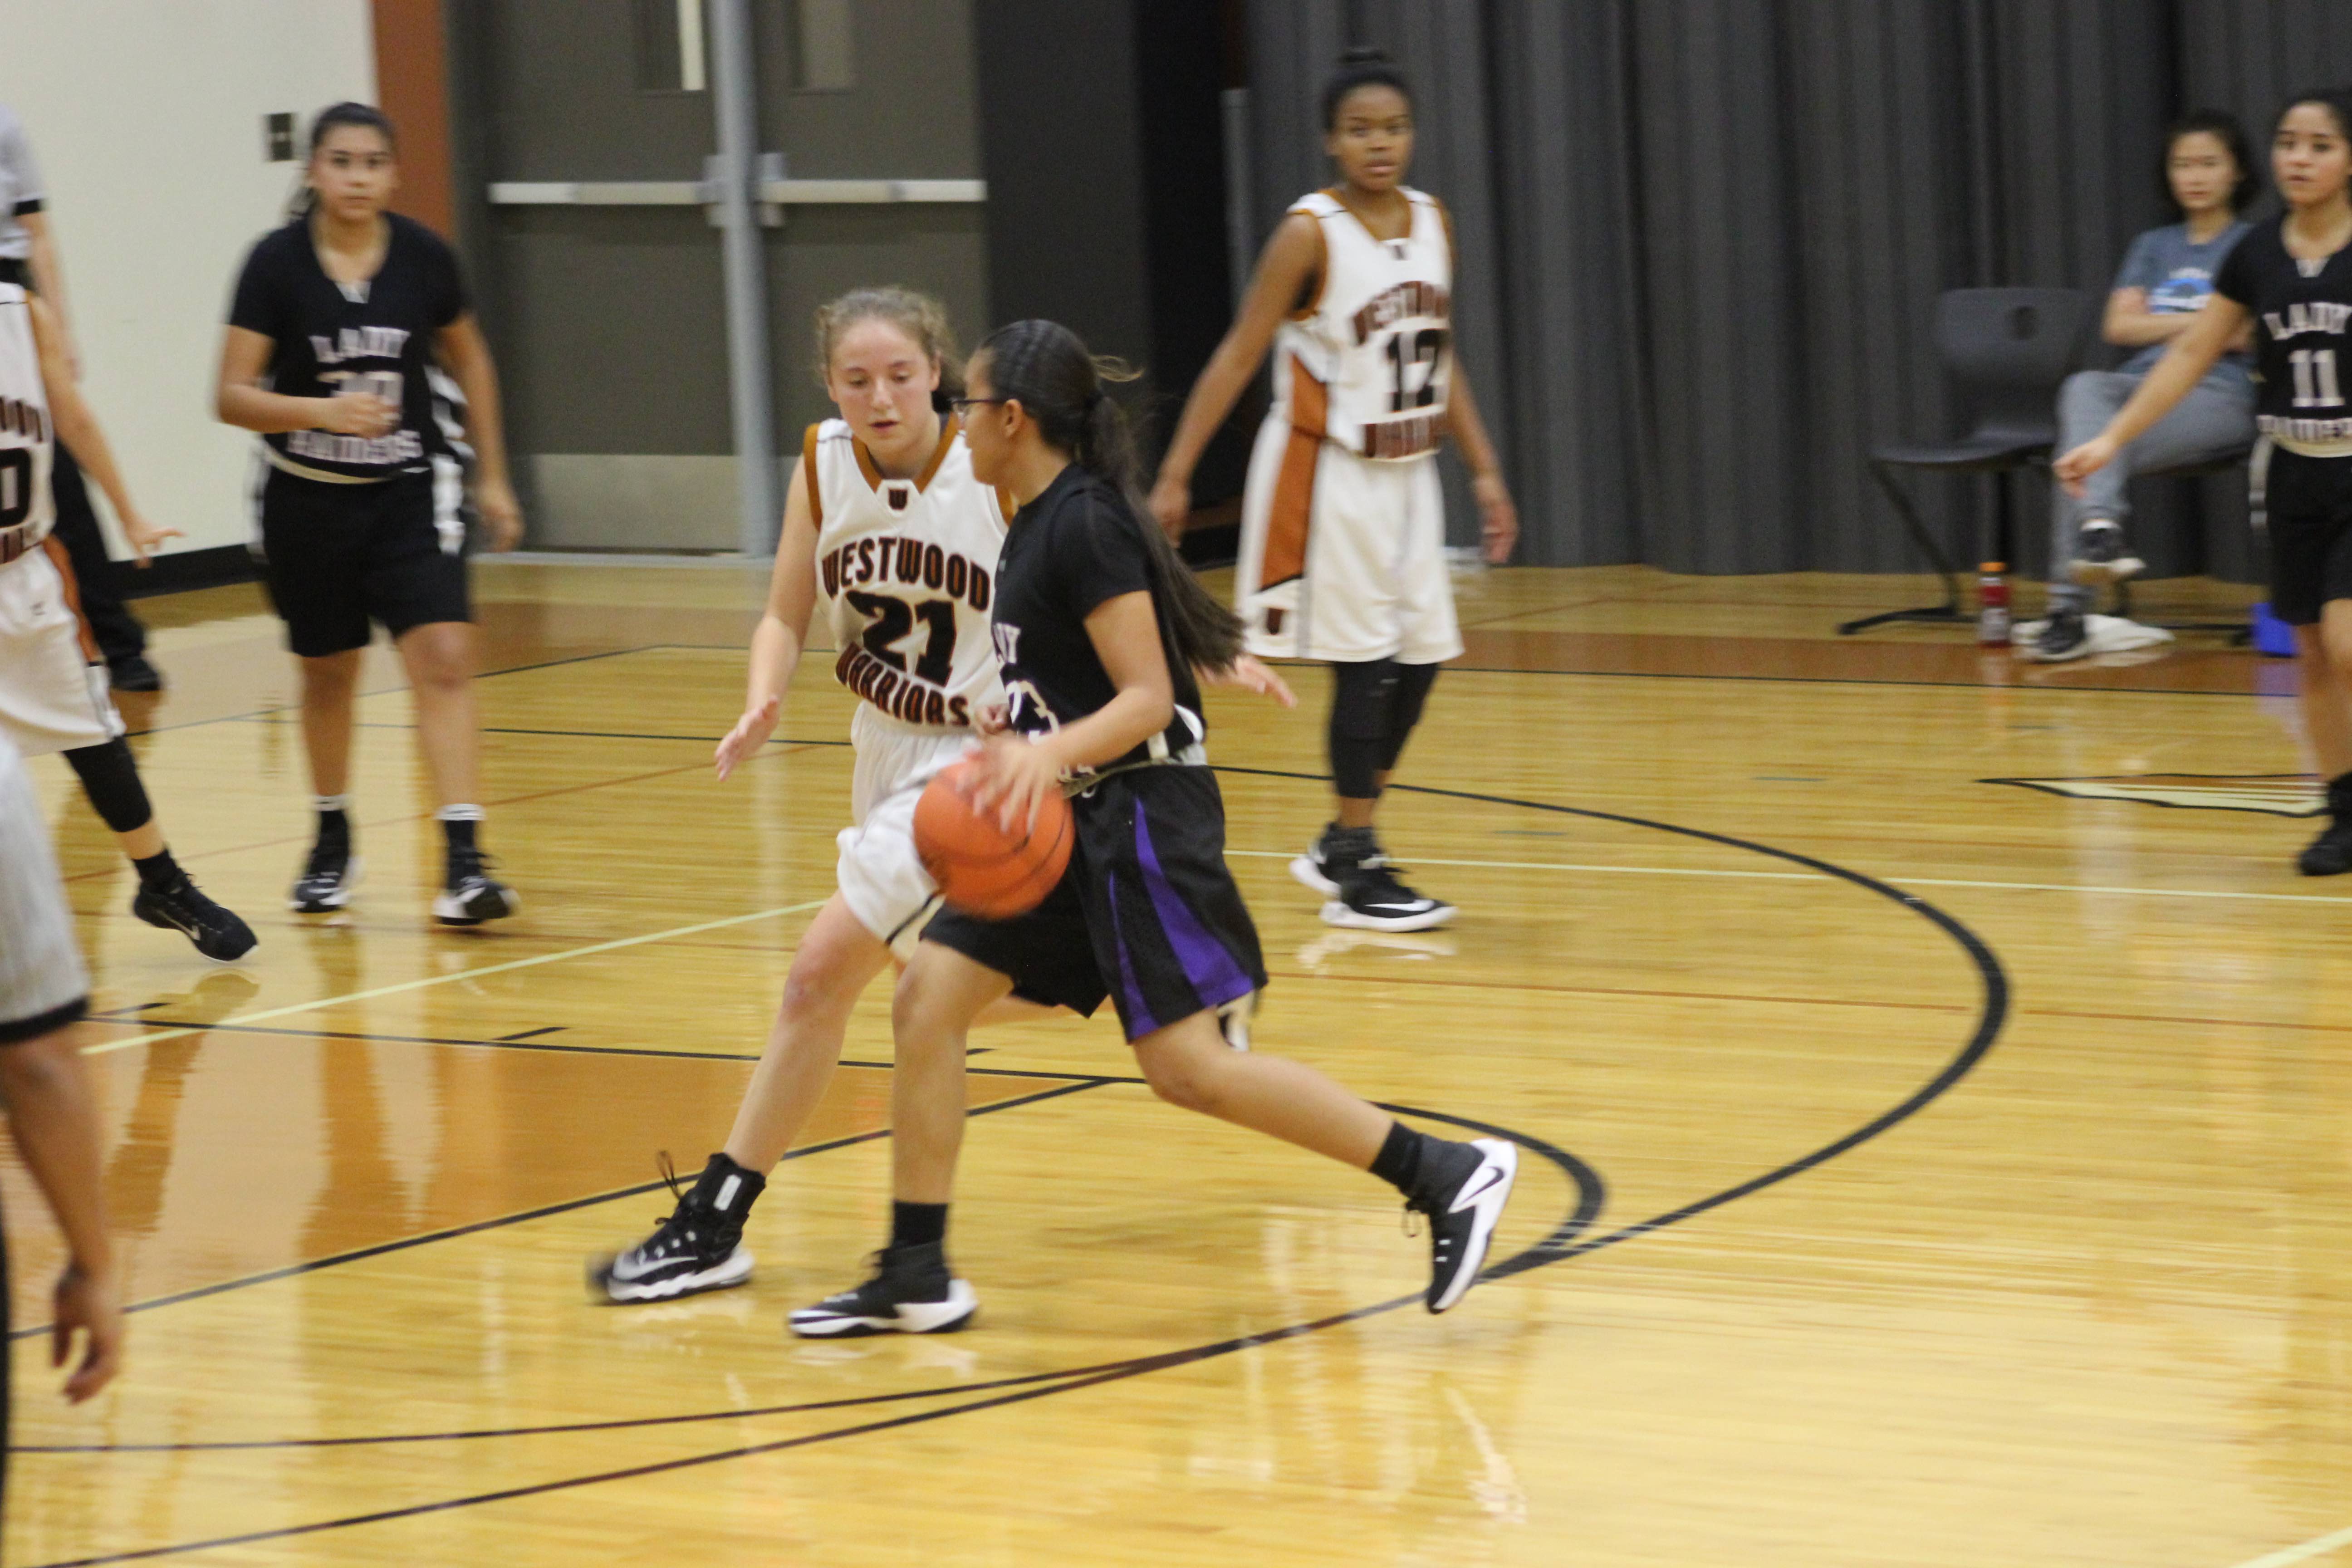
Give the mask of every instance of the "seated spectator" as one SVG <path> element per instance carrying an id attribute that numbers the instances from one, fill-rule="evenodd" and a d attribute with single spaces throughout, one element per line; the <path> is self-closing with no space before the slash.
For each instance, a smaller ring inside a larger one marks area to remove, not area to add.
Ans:
<path id="1" fill-rule="evenodd" d="M 2144 232 L 2130 246 L 2110 295 L 2102 329 L 2107 342 L 2136 351 L 2116 370 L 2079 372 L 2065 381 L 2058 403 L 2058 451 L 2068 451 L 2097 433 L 2131 396 L 2173 338 L 2188 327 L 2212 291 L 2214 274 L 2250 226 L 2240 219 L 2259 184 L 2243 131 L 2227 113 L 2203 110 L 2179 121 L 2167 135 L 2162 176 L 2182 221 Z M 2135 474 L 2198 466 L 2244 451 L 2254 442 L 2254 391 L 2242 343 L 2224 357 L 2173 410 L 2087 481 L 2079 499 L 2054 486 L 2050 612 L 2027 657 L 2055 662 L 2101 651 L 2099 628 L 2085 621 L 2095 584 L 2128 579 L 2145 568 L 2123 539 L 2126 481 Z"/>

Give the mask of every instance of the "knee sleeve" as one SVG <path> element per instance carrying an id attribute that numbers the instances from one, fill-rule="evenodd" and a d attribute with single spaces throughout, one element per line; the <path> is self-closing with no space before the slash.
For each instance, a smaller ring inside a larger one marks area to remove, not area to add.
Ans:
<path id="1" fill-rule="evenodd" d="M 1396 678 L 1391 695 L 1388 731 L 1379 762 L 1380 771 L 1391 771 L 1397 764 L 1408 738 L 1420 721 L 1430 690 L 1437 676 L 1439 666 L 1433 664 L 1395 665 Z"/>
<path id="2" fill-rule="evenodd" d="M 121 835 L 145 826 L 152 818 L 152 810 L 125 738 L 118 737 L 104 743 L 66 751 L 63 755 L 77 774 L 92 806 L 110 829 Z"/>
<path id="3" fill-rule="evenodd" d="M 1376 773 L 1383 769 L 1381 758 L 1388 745 L 1394 689 L 1401 668 L 1391 659 L 1333 664 L 1334 686 L 1329 719 L 1328 743 L 1336 793 L 1343 799 L 1377 799 Z"/>

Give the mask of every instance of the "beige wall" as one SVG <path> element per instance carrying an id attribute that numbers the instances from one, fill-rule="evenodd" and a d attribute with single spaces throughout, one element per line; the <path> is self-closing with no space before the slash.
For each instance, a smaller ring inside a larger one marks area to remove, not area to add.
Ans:
<path id="1" fill-rule="evenodd" d="M 243 493 L 252 438 L 213 422 L 208 403 L 220 329 L 236 269 L 251 240 L 279 221 L 295 168 L 263 161 L 263 117 L 273 110 L 309 113 L 337 99 L 373 100 L 374 78 L 369 0 L 0 0 L 0 98 L 24 120 L 47 183 L 53 224 L 62 245 L 74 326 L 84 353 L 85 390 L 113 440 L 134 494 L 153 521 L 186 531 L 173 550 L 242 543 L 248 531 Z"/>

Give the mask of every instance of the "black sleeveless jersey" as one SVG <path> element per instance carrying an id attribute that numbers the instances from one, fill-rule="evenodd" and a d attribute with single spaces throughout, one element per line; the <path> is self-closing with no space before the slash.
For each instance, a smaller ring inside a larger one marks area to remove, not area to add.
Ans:
<path id="1" fill-rule="evenodd" d="M 238 280 L 228 324 L 261 333 L 276 344 L 268 365 L 270 390 L 296 397 L 329 397 L 346 391 L 371 391 L 401 407 L 401 425 L 388 436 L 370 439 L 306 428 L 261 437 L 289 465 L 349 479 L 380 479 L 425 469 L 434 455 L 471 456 L 462 446 L 457 388 L 434 359 L 434 334 L 467 311 L 467 300 L 456 258 L 447 244 L 428 228 L 404 217 L 387 214 L 391 232 L 383 260 L 374 278 L 348 292 L 326 274 L 318 258 L 307 219 L 299 219 L 264 237 L 252 249 Z"/>
<path id="2" fill-rule="evenodd" d="M 2352 322 L 2352 246 L 2315 263 L 2300 261 L 2284 247 L 2282 216 L 2256 226 L 2225 258 L 2214 279 L 2215 291 L 2245 307 L 2254 318 L 2258 388 L 2258 424 L 2263 432 L 2294 443 L 2352 442 L 2352 409 L 2345 395 L 2352 387 L 2352 348 L 2346 331 Z"/>

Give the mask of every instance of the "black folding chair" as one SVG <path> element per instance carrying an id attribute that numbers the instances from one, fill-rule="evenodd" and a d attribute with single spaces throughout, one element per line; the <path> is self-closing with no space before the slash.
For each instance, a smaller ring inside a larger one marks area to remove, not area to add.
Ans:
<path id="1" fill-rule="evenodd" d="M 1880 613 L 1845 623 L 1838 628 L 1841 636 L 1895 622 L 1966 623 L 1958 569 L 1893 474 L 1897 468 L 1956 474 L 1998 474 L 2049 459 L 2055 438 L 2054 400 L 2091 316 L 2092 297 L 2078 290 L 2041 289 L 1976 289 L 1948 291 L 1937 300 L 1934 335 L 1937 354 L 1975 422 L 1967 435 L 1945 443 L 1875 447 L 1868 457 L 1872 474 L 1896 510 L 1910 536 L 1942 577 L 1946 596 L 1942 605 Z M 2005 485 L 1996 484 L 1996 538 L 2004 549 L 2012 537 L 2011 501 Z"/>

